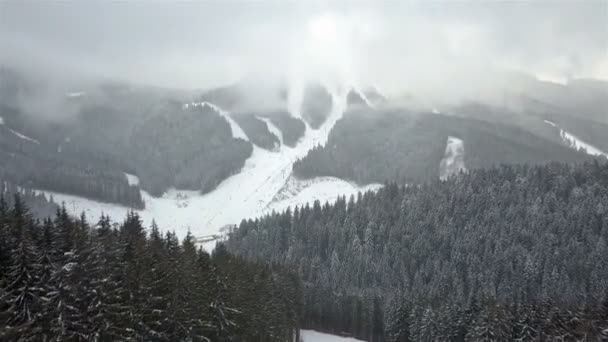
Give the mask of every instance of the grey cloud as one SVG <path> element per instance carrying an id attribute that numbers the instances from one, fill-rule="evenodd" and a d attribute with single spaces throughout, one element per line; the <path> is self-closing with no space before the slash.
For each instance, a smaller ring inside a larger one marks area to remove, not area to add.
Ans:
<path id="1" fill-rule="evenodd" d="M 206 88 L 230 83 L 246 76 L 279 78 L 297 75 L 301 77 L 325 77 L 331 80 L 373 85 L 395 92 L 420 88 L 420 92 L 430 92 L 438 88 L 454 88 L 453 80 L 467 78 L 485 82 L 486 70 L 503 66 L 554 77 L 591 77 L 608 78 L 608 1 L 574 2 L 441 2 L 419 3 L 376 2 L 367 4 L 319 2 L 227 1 L 217 2 L 82 2 L 0 2 L 0 64 L 15 64 L 27 69 L 54 72 L 54 77 L 78 76 L 92 78 L 119 79 L 167 87 Z M 319 17 L 319 32 L 310 31 Z"/>

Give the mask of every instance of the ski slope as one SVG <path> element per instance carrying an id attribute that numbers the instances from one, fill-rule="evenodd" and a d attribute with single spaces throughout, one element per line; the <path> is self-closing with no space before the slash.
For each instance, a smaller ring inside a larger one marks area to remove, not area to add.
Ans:
<path id="1" fill-rule="evenodd" d="M 346 337 L 342 337 L 334 335 L 322 333 L 312 330 L 301 330 L 301 338 L 303 342 L 362 342 L 362 340 Z"/>
<path id="2" fill-rule="evenodd" d="M 274 209 L 278 210 L 316 200 L 334 200 L 341 194 L 349 195 L 361 191 L 379 188 L 379 184 L 362 187 L 337 179 L 317 179 L 300 183 L 291 176 L 293 162 L 305 156 L 315 145 L 324 145 L 327 141 L 330 130 L 342 116 L 346 105 L 346 94 L 332 93 L 333 107 L 326 122 L 318 129 L 314 130 L 307 125 L 305 133 L 295 147 L 281 145 L 272 151 L 253 145 L 252 155 L 248 158 L 240 172 L 224 180 L 215 190 L 203 195 L 196 191 L 189 191 L 170 189 L 160 197 L 154 197 L 142 190 L 142 197 L 145 202 L 145 209 L 137 210 L 145 225 L 150 225 L 153 219 L 163 229 L 173 230 L 182 238 L 190 230 L 195 237 L 216 236 L 222 227 L 232 224 L 238 224 L 242 219 L 256 217 Z M 52 196 L 55 202 L 60 203 L 64 202 L 68 211 L 76 215 L 84 211 L 91 221 L 95 221 L 103 213 L 110 216 L 116 221 L 122 220 L 130 209 L 119 205 L 99 202 L 76 196 L 43 191 Z M 239 125 L 230 118 L 229 114 L 216 106 L 206 103 L 184 105 L 185 107 L 207 105 L 215 109 L 229 121 L 234 138 L 249 140 Z M 130 184 L 135 185 L 138 181 L 136 175 L 124 174 Z M 280 192 L 289 188 L 292 192 L 288 195 L 276 197 Z M 271 122 L 265 121 L 271 132 L 278 130 Z"/>
<path id="3" fill-rule="evenodd" d="M 608 153 L 607 153 L 592 145 L 582 140 L 576 136 L 566 131 L 553 122 L 548 120 L 544 120 L 544 122 L 560 130 L 560 136 L 565 143 L 570 147 L 577 150 L 584 150 L 587 154 L 595 156 L 603 156 L 608 158 Z"/>
<path id="4" fill-rule="evenodd" d="M 449 136 L 447 140 L 444 158 L 440 161 L 440 173 L 439 177 L 441 180 L 445 180 L 452 176 L 457 174 L 461 171 L 466 171 L 464 160 L 464 147 L 463 142 L 461 139 L 451 136 Z"/>

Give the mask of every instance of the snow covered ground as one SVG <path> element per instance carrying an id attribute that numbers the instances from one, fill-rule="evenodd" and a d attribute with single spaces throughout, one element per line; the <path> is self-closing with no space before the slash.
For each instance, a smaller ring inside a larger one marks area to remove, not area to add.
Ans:
<path id="1" fill-rule="evenodd" d="M 256 217 L 273 209 L 283 209 L 290 205 L 302 204 L 316 200 L 334 200 L 341 194 L 349 195 L 361 191 L 379 188 L 379 184 L 362 187 L 334 178 L 323 178 L 300 182 L 291 177 L 292 165 L 296 160 L 305 156 L 310 149 L 317 145 L 324 145 L 333 126 L 341 117 L 346 106 L 346 94 L 333 94 L 334 105 L 326 122 L 319 129 L 314 130 L 307 126 L 305 134 L 294 148 L 282 145 L 275 150 L 269 151 L 254 145 L 252 155 L 247 159 L 241 172 L 226 179 L 212 192 L 202 195 L 196 191 L 187 191 L 171 189 L 160 197 L 153 197 L 143 190 L 141 194 L 147 208 L 138 212 L 147 226 L 154 219 L 161 228 L 173 230 L 182 238 L 189 229 L 197 238 L 216 235 L 222 227 L 231 224 L 238 224 L 242 219 Z M 96 220 L 103 213 L 110 216 L 115 220 L 122 220 L 130 209 L 116 204 L 102 203 L 76 196 L 43 191 L 53 196 L 56 203 L 65 202 L 67 209 L 74 215 L 84 211 L 91 220 Z M 234 137 L 249 140 L 238 124 L 231 119 L 228 113 L 208 103 L 183 105 L 210 105 L 229 121 Z M 125 174 L 130 184 L 135 184 L 139 181 L 135 175 Z M 277 130 L 272 123 L 267 122 L 271 131 Z M 283 190 L 291 193 L 283 192 L 283 197 L 277 195 Z M 300 116 L 296 111 L 293 116 Z"/>
<path id="2" fill-rule="evenodd" d="M 440 161 L 440 179 L 443 180 L 447 179 L 451 176 L 457 174 L 461 171 L 466 171 L 464 160 L 464 147 L 463 142 L 461 139 L 451 136 L 449 136 L 447 140 L 444 158 Z"/>
<path id="3" fill-rule="evenodd" d="M 301 330 L 301 338 L 303 342 L 353 342 L 362 341 L 353 338 L 349 338 L 317 332 L 312 330 Z"/>
<path id="4" fill-rule="evenodd" d="M 608 153 L 607 153 L 592 145 L 584 141 L 572 134 L 564 130 L 555 123 L 548 120 L 543 120 L 547 124 L 557 128 L 560 130 L 560 135 L 563 141 L 570 147 L 577 150 L 582 149 L 589 155 L 598 156 L 603 156 L 608 158 Z"/>

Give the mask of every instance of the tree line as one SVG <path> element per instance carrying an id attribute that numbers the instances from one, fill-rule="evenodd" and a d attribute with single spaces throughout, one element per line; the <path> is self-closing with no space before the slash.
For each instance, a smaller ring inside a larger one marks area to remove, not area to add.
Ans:
<path id="1" fill-rule="evenodd" d="M 230 254 L 221 243 L 211 255 L 196 246 L 193 236 L 189 234 L 180 242 L 173 232 L 163 234 L 155 224 L 146 232 L 137 213 L 131 212 L 122 223 L 113 223 L 108 216 L 102 216 L 96 224 L 90 224 L 84 214 L 78 219 L 71 218 L 62 206 L 51 219 L 35 220 L 17 194 L 9 207 L 4 196 L 0 197 L 0 340 L 42 341 L 287 341 L 299 333 L 301 286 L 296 276 L 282 268 L 264 263 L 250 262 Z"/>
<path id="2" fill-rule="evenodd" d="M 303 326 L 335 333 L 346 333 L 368 341 L 601 341 L 608 339 L 608 165 L 595 162 L 578 165 L 552 163 L 540 166 L 508 165 L 471 171 L 449 179 L 415 186 L 400 186 L 389 182 L 376 193 L 369 192 L 349 199 L 341 198 L 334 204 L 315 203 L 254 220 L 244 220 L 226 243 L 229 250 L 250 260 L 268 260 L 297 271 L 304 284 Z"/>

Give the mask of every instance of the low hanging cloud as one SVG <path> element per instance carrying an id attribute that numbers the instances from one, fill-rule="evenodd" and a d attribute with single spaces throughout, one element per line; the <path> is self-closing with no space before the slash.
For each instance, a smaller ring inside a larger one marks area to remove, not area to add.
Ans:
<path id="1" fill-rule="evenodd" d="M 363 87 L 373 85 L 389 93 L 447 94 L 461 92 L 476 94 L 487 84 L 497 82 L 495 70 L 514 69 L 555 81 L 581 77 L 608 79 L 608 2 L 516 2 L 414 3 L 378 2 L 360 5 L 326 2 L 184 2 L 124 3 L 84 2 L 0 2 L 0 65 L 13 66 L 69 84 L 75 80 L 119 80 L 172 88 L 201 89 L 234 83 L 244 78 L 264 80 L 263 86 L 320 79 L 326 83 Z"/>

